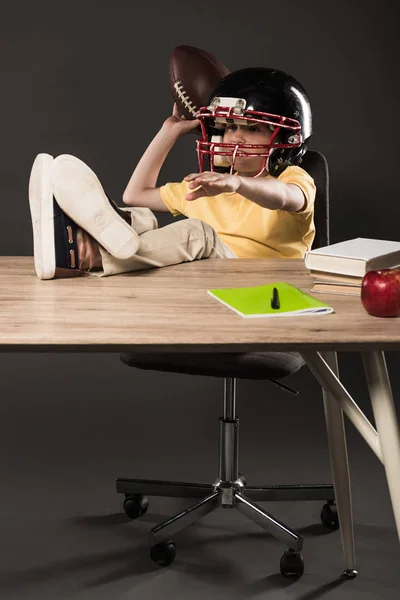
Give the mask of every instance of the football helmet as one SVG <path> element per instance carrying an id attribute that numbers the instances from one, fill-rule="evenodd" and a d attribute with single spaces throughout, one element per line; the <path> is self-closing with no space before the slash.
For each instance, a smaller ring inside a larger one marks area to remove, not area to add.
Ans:
<path id="1" fill-rule="evenodd" d="M 260 176 L 266 170 L 272 175 L 276 177 L 290 165 L 300 164 L 312 132 L 312 118 L 310 102 L 307 93 L 299 82 L 287 73 L 275 69 L 274 68 L 245 68 L 232 72 L 223 78 L 218 86 L 213 92 L 208 106 L 200 109 L 196 117 L 200 120 L 202 136 L 197 142 L 197 150 L 200 172 L 206 170 L 228 172 L 234 172 L 236 158 L 241 157 L 254 156 L 254 151 L 263 158 L 261 170 L 253 176 Z M 263 123 L 270 126 L 272 134 L 267 144 L 260 145 L 222 142 L 226 124 L 251 125 L 255 123 Z"/>

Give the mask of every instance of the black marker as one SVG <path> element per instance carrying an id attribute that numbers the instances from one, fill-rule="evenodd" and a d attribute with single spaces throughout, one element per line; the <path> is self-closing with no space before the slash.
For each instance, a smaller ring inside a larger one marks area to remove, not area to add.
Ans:
<path id="1" fill-rule="evenodd" d="M 273 293 L 271 301 L 271 308 L 275 309 L 279 309 L 280 307 L 280 303 L 279 298 L 278 291 L 276 287 L 273 288 Z"/>

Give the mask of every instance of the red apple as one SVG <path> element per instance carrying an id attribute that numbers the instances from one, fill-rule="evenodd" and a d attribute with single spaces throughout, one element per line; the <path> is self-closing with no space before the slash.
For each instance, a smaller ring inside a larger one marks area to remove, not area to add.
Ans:
<path id="1" fill-rule="evenodd" d="M 383 269 L 381 270 L 369 271 L 364 276 L 362 280 L 361 295 L 361 300 L 365 309 L 369 314 L 380 317 L 391 317 L 400 315 L 400 271 L 395 269 Z"/>

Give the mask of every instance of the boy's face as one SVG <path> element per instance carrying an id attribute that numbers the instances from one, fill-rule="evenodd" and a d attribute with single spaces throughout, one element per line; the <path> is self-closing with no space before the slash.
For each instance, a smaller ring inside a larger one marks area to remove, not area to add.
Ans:
<path id="1" fill-rule="evenodd" d="M 224 132 L 223 143 L 236 144 L 246 144 L 263 145 L 268 144 L 273 134 L 268 124 L 258 123 L 254 123 L 250 125 L 244 124 L 227 124 Z M 265 149 L 259 148 L 246 148 L 245 152 L 254 156 L 248 157 L 236 157 L 235 161 L 234 168 L 240 175 L 250 176 L 259 172 L 262 167 L 264 156 L 257 157 L 258 154 L 265 153 Z M 232 162 L 232 157 L 227 157 L 230 162 Z"/>

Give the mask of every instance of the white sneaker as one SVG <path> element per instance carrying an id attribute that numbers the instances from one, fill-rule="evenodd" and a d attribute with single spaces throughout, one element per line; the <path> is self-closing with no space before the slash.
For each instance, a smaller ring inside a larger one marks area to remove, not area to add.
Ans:
<path id="1" fill-rule="evenodd" d="M 118 209 L 109 199 L 104 191 L 100 182 L 95 174 L 84 162 L 73 156 L 64 154 L 57 157 L 53 162 L 50 169 L 50 175 L 53 192 L 60 207 L 74 222 L 88 233 L 106 250 L 117 259 L 127 259 L 135 255 L 140 245 L 139 236 L 118 213 Z"/>
<path id="2" fill-rule="evenodd" d="M 50 169 L 54 159 L 50 154 L 41 153 L 36 157 L 32 167 L 29 183 L 29 200 L 33 232 L 35 272 L 40 279 L 51 279 L 57 276 L 65 277 L 86 275 L 78 268 L 77 227 L 73 221 L 60 209 L 53 195 L 50 177 Z"/>

